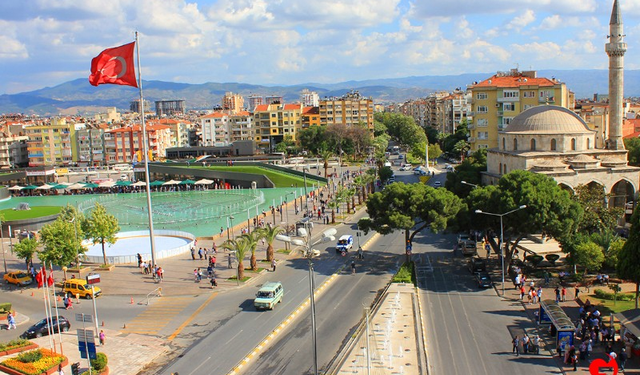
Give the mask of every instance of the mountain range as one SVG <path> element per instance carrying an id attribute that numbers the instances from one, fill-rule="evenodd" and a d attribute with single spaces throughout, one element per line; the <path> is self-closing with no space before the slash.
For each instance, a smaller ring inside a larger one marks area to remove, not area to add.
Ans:
<path id="1" fill-rule="evenodd" d="M 260 95 L 278 95 L 283 97 L 286 103 L 299 101 L 301 90 L 305 88 L 318 93 L 321 98 L 326 97 L 341 96 L 351 90 L 356 90 L 366 97 L 372 97 L 376 103 L 401 102 L 406 100 L 424 97 L 436 91 L 452 91 L 457 88 L 464 88 L 474 82 L 489 78 L 494 73 L 467 73 L 469 74 L 438 76 L 421 76 L 341 82 L 332 84 L 308 83 L 288 86 L 282 85 L 267 86 L 242 83 L 210 83 L 194 84 L 159 81 L 143 81 L 144 96 L 147 101 L 184 99 L 188 109 L 210 109 L 220 104 L 221 99 L 226 92 L 238 93 L 246 97 L 251 94 Z M 63 83 L 59 85 L 22 93 L 0 95 L 0 113 L 19 113 L 45 115 L 71 114 L 89 114 L 102 111 L 107 107 L 116 107 L 120 110 L 128 110 L 131 101 L 139 98 L 139 91 L 134 87 L 111 85 L 91 86 L 85 77 Z M 557 78 L 576 94 L 576 98 L 591 98 L 594 93 L 608 93 L 608 70 L 542 70 L 537 72 L 539 77 Z M 625 70 L 625 97 L 640 96 L 640 70 Z"/>

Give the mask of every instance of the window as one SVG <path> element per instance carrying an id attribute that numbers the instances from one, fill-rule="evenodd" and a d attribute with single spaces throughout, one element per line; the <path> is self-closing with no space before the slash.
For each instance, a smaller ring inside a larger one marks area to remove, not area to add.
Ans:
<path id="1" fill-rule="evenodd" d="M 507 91 L 506 89 L 503 93 L 503 97 L 506 98 L 519 98 L 519 91 L 511 90 Z"/>
<path id="2" fill-rule="evenodd" d="M 501 163 L 499 163 L 499 172 L 502 173 L 503 168 L 503 164 Z"/>
<path id="3" fill-rule="evenodd" d="M 513 150 L 515 151 L 519 150 L 518 149 L 517 139 L 515 137 L 513 140 Z"/>
<path id="4" fill-rule="evenodd" d="M 488 145 L 486 144 L 479 144 L 478 147 L 478 149 L 488 149 Z"/>
<path id="5" fill-rule="evenodd" d="M 523 97 L 526 98 L 535 98 L 536 96 L 536 92 L 534 91 L 524 91 L 523 93 Z"/>
<path id="6" fill-rule="evenodd" d="M 574 151 L 576 150 L 576 140 L 577 139 L 573 138 L 571 140 L 571 150 Z"/>
<path id="7" fill-rule="evenodd" d="M 513 103 L 503 103 L 503 111 L 515 111 L 515 104 Z"/>
<path id="8" fill-rule="evenodd" d="M 477 122 L 477 126 L 480 127 L 484 127 L 488 126 L 488 119 L 478 119 Z"/>
<path id="9" fill-rule="evenodd" d="M 556 151 L 557 149 L 557 143 L 556 139 L 552 139 L 551 142 L 551 149 L 552 151 Z"/>
<path id="10" fill-rule="evenodd" d="M 587 149 L 591 149 L 591 145 L 590 138 L 587 138 Z"/>
<path id="11" fill-rule="evenodd" d="M 476 99 L 480 100 L 487 99 L 488 97 L 487 93 L 483 92 L 480 92 L 476 94 Z"/>
<path id="12" fill-rule="evenodd" d="M 488 107 L 486 106 L 478 106 L 477 108 L 477 112 L 482 113 L 487 113 L 488 111 Z"/>
<path id="13" fill-rule="evenodd" d="M 531 139 L 530 144 L 530 149 L 533 151 L 537 150 L 536 149 L 536 141 L 535 139 Z"/>
<path id="14" fill-rule="evenodd" d="M 487 140 L 488 138 L 488 132 L 479 132 L 477 133 L 478 135 L 478 139 L 483 140 Z"/>
<path id="15" fill-rule="evenodd" d="M 506 138 L 503 138 L 502 141 L 502 146 L 503 150 L 506 150 Z"/>

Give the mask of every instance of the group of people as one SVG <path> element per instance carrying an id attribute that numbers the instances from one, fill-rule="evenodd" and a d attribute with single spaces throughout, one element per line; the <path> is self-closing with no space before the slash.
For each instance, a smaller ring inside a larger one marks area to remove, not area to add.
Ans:
<path id="1" fill-rule="evenodd" d="M 512 351 L 518 357 L 520 353 L 520 346 L 522 346 L 522 350 L 523 354 L 532 353 L 539 354 L 539 351 L 541 339 L 537 334 L 532 337 L 530 337 L 526 332 L 521 338 L 517 335 L 513 338 L 512 343 L 513 348 Z"/>

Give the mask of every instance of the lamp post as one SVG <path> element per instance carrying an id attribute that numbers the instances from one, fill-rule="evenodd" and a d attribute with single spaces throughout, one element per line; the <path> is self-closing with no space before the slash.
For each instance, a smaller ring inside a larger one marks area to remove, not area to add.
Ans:
<path id="1" fill-rule="evenodd" d="M 503 221 L 503 217 L 510 214 L 525 208 L 528 206 L 522 205 L 517 208 L 502 214 L 491 213 L 480 210 L 476 210 L 475 213 L 479 214 L 483 214 L 492 216 L 496 216 L 500 218 L 500 251 L 501 257 L 502 279 L 502 295 L 504 298 L 505 292 L 505 273 L 504 260 L 503 237 L 504 232 Z"/>
<path id="2" fill-rule="evenodd" d="M 312 330 L 313 358 L 314 375 L 318 375 L 317 337 L 316 330 L 315 301 L 315 295 L 314 297 L 315 288 L 313 262 L 313 256 L 317 254 L 318 250 L 313 250 L 312 247 L 320 243 L 325 242 L 334 241 L 335 237 L 334 236 L 337 232 L 335 228 L 331 228 L 322 233 L 321 239 L 311 244 L 311 233 L 309 225 L 310 225 L 311 221 L 305 221 L 305 228 L 299 229 L 299 236 L 304 239 L 292 239 L 290 236 L 280 235 L 275 236 L 278 240 L 300 246 L 304 246 L 305 251 L 304 255 L 308 262 L 309 273 L 310 299 L 310 310 Z"/>
<path id="3" fill-rule="evenodd" d="M 470 183 L 463 180 L 459 182 L 461 182 L 461 184 L 468 185 L 474 188 L 476 188 L 479 186 L 476 184 Z"/>
<path id="4" fill-rule="evenodd" d="M 307 183 L 306 174 L 307 168 L 308 167 L 304 166 L 303 169 L 304 186 L 305 196 L 305 212 L 308 216 L 309 209 L 308 208 L 308 202 Z"/>
<path id="5" fill-rule="evenodd" d="M 232 237 L 236 237 L 234 236 L 233 225 L 233 220 L 235 219 L 233 215 L 231 215 L 228 217 L 230 221 L 231 238 Z"/>

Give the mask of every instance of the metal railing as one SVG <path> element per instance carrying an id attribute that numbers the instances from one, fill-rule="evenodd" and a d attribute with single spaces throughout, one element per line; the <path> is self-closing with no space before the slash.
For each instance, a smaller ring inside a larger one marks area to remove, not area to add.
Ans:
<path id="1" fill-rule="evenodd" d="M 153 298 L 158 297 L 162 297 L 162 288 L 160 287 L 158 287 L 151 292 L 147 294 L 146 299 L 146 305 L 149 305 L 150 300 Z"/>

